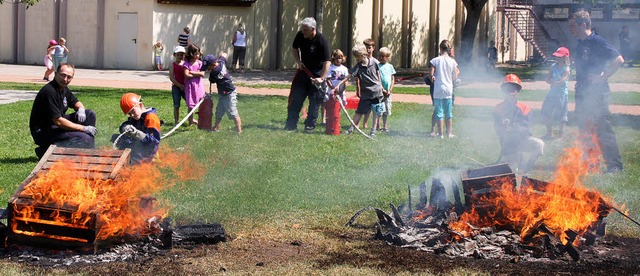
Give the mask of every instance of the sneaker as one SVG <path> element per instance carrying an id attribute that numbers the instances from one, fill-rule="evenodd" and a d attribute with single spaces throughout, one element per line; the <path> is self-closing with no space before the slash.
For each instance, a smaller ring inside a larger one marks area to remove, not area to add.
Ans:
<path id="1" fill-rule="evenodd" d="M 453 134 L 449 134 L 448 133 L 447 138 L 454 138 L 457 136 Z"/>
<path id="2" fill-rule="evenodd" d="M 438 136 L 435 132 L 431 132 L 428 136 L 432 138 L 434 138 Z"/>
<path id="3" fill-rule="evenodd" d="M 371 137 L 376 136 L 376 131 L 371 131 L 369 135 L 369 136 L 373 136 Z"/>
<path id="4" fill-rule="evenodd" d="M 346 134 L 352 134 L 354 130 L 353 127 L 351 127 L 346 130 Z"/>
<path id="5" fill-rule="evenodd" d="M 444 135 L 439 135 L 438 138 L 440 139 L 444 139 Z"/>
<path id="6" fill-rule="evenodd" d="M 382 131 L 388 133 L 389 131 L 389 129 L 387 128 L 382 128 Z"/>
<path id="7" fill-rule="evenodd" d="M 313 126 L 306 126 L 304 130 L 306 133 L 310 133 L 314 131 L 313 130 L 316 128 Z"/>

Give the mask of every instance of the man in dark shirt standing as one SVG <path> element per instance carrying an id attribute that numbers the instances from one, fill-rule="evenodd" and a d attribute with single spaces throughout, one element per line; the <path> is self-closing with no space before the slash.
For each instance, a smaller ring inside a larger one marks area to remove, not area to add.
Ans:
<path id="1" fill-rule="evenodd" d="M 623 166 L 616 138 L 609 119 L 610 115 L 609 105 L 610 99 L 610 90 L 607 79 L 613 75 L 624 62 L 623 58 L 613 46 L 603 38 L 591 31 L 591 22 L 589 13 L 585 11 L 578 11 L 572 15 L 569 21 L 569 27 L 572 34 L 578 39 L 578 43 L 572 55 L 575 59 L 576 79 L 575 106 L 575 115 L 581 136 L 589 142 L 593 135 L 597 135 L 597 141 L 607 165 L 607 172 L 617 172 L 622 170 Z"/>
<path id="2" fill-rule="evenodd" d="M 329 45 L 323 35 L 316 31 L 316 20 L 308 16 L 300 22 L 300 29 L 295 38 L 292 45 L 292 52 L 298 68 L 292 84 L 292 90 L 289 101 L 288 112 L 285 128 L 287 130 L 293 130 L 297 129 L 299 115 L 305 100 L 308 96 L 309 100 L 308 116 L 304 123 L 306 132 L 310 132 L 314 130 L 317 122 L 319 108 L 324 98 L 323 86 L 325 77 L 331 64 L 331 51 Z"/>
<path id="3" fill-rule="evenodd" d="M 38 146 L 35 150 L 37 157 L 41 158 L 51 144 L 67 147 L 88 148 L 94 148 L 94 137 L 97 131 L 95 127 L 96 123 L 96 115 L 94 111 L 85 109 L 84 105 L 74 96 L 68 88 L 68 85 L 73 78 L 75 71 L 73 64 L 63 63 L 57 69 L 54 80 L 50 82 L 40 89 L 34 101 L 30 117 L 29 127 L 34 141 Z M 73 108 L 76 112 L 67 115 L 66 112 L 69 107 Z"/>

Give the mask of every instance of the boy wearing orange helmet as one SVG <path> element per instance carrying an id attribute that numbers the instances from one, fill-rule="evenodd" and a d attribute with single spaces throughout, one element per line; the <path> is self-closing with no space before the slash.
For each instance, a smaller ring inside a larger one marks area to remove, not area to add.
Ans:
<path id="1" fill-rule="evenodd" d="M 121 97 L 120 106 L 124 114 L 130 117 L 119 126 L 120 135 L 113 134 L 112 141 L 116 140 L 118 136 L 121 136 L 115 145 L 121 150 L 127 148 L 131 148 L 131 163 L 135 164 L 152 161 L 158 150 L 161 137 L 160 128 L 160 120 L 156 114 L 156 108 L 146 108 L 141 101 L 141 96 L 134 93 L 126 93 Z"/>
<path id="2" fill-rule="evenodd" d="M 521 82 L 518 76 L 514 74 L 507 74 L 501 86 L 504 96 L 504 100 L 497 105 L 493 113 L 495 131 L 499 137 L 501 148 L 501 154 L 498 162 L 507 162 L 514 171 L 521 171 L 525 173 L 534 168 L 536 160 L 543 154 L 544 146 L 544 142 L 540 139 L 533 137 L 530 129 L 531 127 L 530 108 L 523 103 L 517 102 L 516 97 L 522 87 Z M 524 163 L 523 153 L 528 151 L 530 155 L 528 161 Z"/>

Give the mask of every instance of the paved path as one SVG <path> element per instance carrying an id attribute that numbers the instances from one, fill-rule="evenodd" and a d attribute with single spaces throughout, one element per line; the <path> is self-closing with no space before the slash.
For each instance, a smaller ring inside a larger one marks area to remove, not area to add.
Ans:
<path id="1" fill-rule="evenodd" d="M 169 90 L 171 86 L 168 76 L 168 71 L 109 70 L 83 69 L 78 67 L 71 85 L 75 86 L 85 86 L 142 89 L 162 89 Z M 0 64 L 0 82 L 16 82 L 36 84 L 38 88 L 46 82 L 42 78 L 44 67 L 39 66 Z M 236 83 L 266 84 L 274 83 L 279 84 L 288 84 L 293 76 L 294 71 L 272 71 L 252 70 L 242 74 L 233 74 Z M 23 100 L 33 99 L 36 94 L 32 91 L 0 91 L 0 104 Z M 238 87 L 238 93 L 256 95 L 277 95 L 286 96 L 290 93 L 288 89 L 251 88 L 246 87 Z M 470 98 L 456 97 L 456 104 L 472 106 L 494 106 L 501 100 L 485 98 Z M 409 102 L 425 104 L 431 104 L 430 96 L 423 95 L 395 94 L 394 101 L 400 102 Z M 610 107 L 613 113 L 640 115 L 640 106 L 612 105 Z M 621 83 L 610 84 L 612 92 L 629 91 L 640 92 L 640 85 Z M 499 81 L 485 81 L 464 85 L 466 86 L 481 89 L 494 89 L 499 86 Z M 523 82 L 523 89 L 547 89 L 548 85 L 542 81 Z M 424 86 L 420 77 L 402 81 L 398 86 Z M 540 109 L 542 102 L 538 101 L 522 101 L 533 109 Z M 573 111 L 574 105 L 570 102 L 569 110 Z"/>

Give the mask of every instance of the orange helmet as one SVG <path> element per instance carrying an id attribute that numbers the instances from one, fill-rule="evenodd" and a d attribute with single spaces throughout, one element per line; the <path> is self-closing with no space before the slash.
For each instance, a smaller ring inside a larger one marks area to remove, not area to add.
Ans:
<path id="1" fill-rule="evenodd" d="M 518 89 L 518 91 L 521 90 L 522 87 L 520 78 L 517 75 L 513 74 L 507 74 L 502 84 L 503 85 L 507 84 L 508 83 L 515 85 Z"/>
<path id="2" fill-rule="evenodd" d="M 124 114 L 128 114 L 134 107 L 141 103 L 141 96 L 134 93 L 125 93 L 121 98 L 120 102 L 120 106 Z"/>

